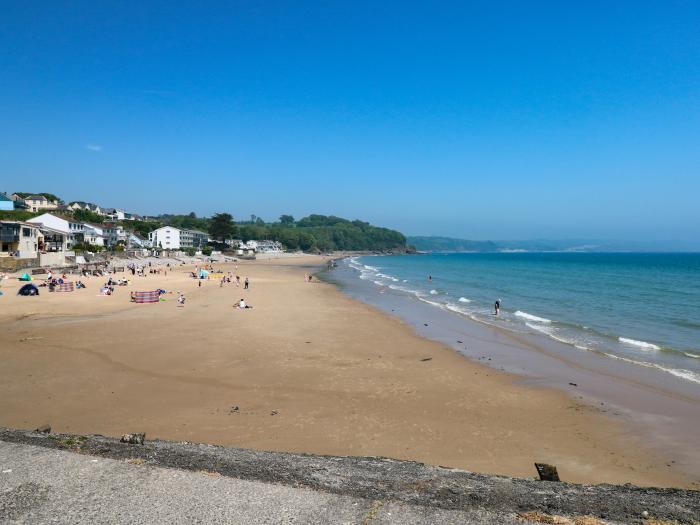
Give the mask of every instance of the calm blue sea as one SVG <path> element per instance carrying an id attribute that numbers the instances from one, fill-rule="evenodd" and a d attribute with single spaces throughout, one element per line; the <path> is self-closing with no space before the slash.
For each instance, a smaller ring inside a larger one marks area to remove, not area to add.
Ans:
<path id="1" fill-rule="evenodd" d="M 700 254 L 578 253 L 462 253 L 406 256 L 353 257 L 349 262 L 361 278 L 372 282 L 377 286 L 401 290 L 437 307 L 483 322 L 494 324 L 513 331 L 540 333 L 584 351 L 593 351 L 640 366 L 657 368 L 682 380 L 700 383 Z M 501 315 L 497 318 L 493 315 L 495 299 L 501 299 Z"/>

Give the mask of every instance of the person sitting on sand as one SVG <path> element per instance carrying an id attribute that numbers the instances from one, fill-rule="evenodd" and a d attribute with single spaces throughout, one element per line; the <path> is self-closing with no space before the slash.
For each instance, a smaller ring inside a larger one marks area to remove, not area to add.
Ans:
<path id="1" fill-rule="evenodd" d="M 241 309 L 252 309 L 253 307 L 249 305 L 245 302 L 243 298 L 241 298 L 238 304 L 238 308 Z"/>
<path id="2" fill-rule="evenodd" d="M 179 293 L 179 295 L 177 301 L 179 307 L 184 307 L 185 305 L 186 298 L 185 297 L 182 293 Z"/>

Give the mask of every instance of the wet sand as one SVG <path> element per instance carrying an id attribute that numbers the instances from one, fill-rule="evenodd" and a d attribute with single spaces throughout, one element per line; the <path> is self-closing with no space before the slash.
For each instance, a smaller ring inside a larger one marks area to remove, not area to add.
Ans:
<path id="1" fill-rule="evenodd" d="M 386 456 L 482 472 L 533 477 L 535 460 L 556 464 L 563 480 L 581 482 L 630 482 L 643 485 L 698 487 L 697 482 L 645 447 L 620 419 L 553 389 L 519 384 L 516 377 L 472 362 L 448 346 L 422 338 L 404 322 L 346 296 L 329 283 L 305 283 L 302 274 L 325 262 L 320 256 L 240 263 L 240 275 L 251 279 L 250 291 L 209 279 L 201 288 L 188 275 L 192 267 L 181 267 L 160 276 L 136 277 L 109 298 L 96 295 L 104 278 L 87 278 L 88 289 L 69 293 L 50 293 L 43 287 L 40 297 L 16 297 L 17 281 L 4 281 L 0 309 L 0 426 L 30 429 L 49 421 L 55 432 L 94 433 L 116 436 L 126 432 L 145 431 L 149 437 L 270 450 L 324 454 Z M 186 293 L 186 307 L 177 307 L 176 293 L 166 293 L 164 303 L 140 305 L 129 303 L 129 291 L 160 288 Z M 242 297 L 255 307 L 251 310 L 233 309 L 233 304 Z"/>

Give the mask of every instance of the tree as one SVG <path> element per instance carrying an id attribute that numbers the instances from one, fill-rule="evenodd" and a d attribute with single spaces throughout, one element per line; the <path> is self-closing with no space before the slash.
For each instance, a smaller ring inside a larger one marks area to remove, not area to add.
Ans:
<path id="1" fill-rule="evenodd" d="M 216 213 L 211 219 L 209 227 L 209 233 L 216 239 L 223 242 L 226 239 L 232 238 L 236 231 L 236 227 L 233 221 L 233 217 L 227 213 Z"/>
<path id="2" fill-rule="evenodd" d="M 80 209 L 76 209 L 73 213 L 74 218 L 79 221 L 99 224 L 103 222 L 104 217 L 100 215 L 89 210 Z"/>
<path id="3" fill-rule="evenodd" d="M 279 221 L 282 225 L 289 226 L 293 225 L 295 221 L 293 216 L 285 214 L 280 216 Z"/>

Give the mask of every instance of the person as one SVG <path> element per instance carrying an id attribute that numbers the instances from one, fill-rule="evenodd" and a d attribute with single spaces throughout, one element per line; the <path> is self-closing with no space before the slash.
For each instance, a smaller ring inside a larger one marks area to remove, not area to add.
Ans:
<path id="1" fill-rule="evenodd" d="M 432 275 L 429 275 L 428 277 L 428 281 L 431 282 L 432 282 Z"/>
<path id="2" fill-rule="evenodd" d="M 241 298 L 238 304 L 238 308 L 243 309 L 252 309 L 252 306 L 250 306 L 245 302 L 243 298 Z"/>
<path id="3" fill-rule="evenodd" d="M 248 277 L 246 277 L 244 283 L 244 289 L 249 289 L 249 281 Z"/>
<path id="4" fill-rule="evenodd" d="M 495 316 L 499 316 L 500 312 L 501 303 L 500 299 L 496 299 L 494 307 L 495 311 Z"/>
<path id="5" fill-rule="evenodd" d="M 239 287 L 240 285 L 240 276 L 238 275 L 236 275 L 236 286 Z"/>
<path id="6" fill-rule="evenodd" d="M 184 295 L 181 293 L 180 292 L 177 300 L 179 308 L 180 307 L 184 307 L 186 299 Z"/>
<path id="7" fill-rule="evenodd" d="M 202 283 L 201 285 L 201 279 L 198 279 L 198 287 L 201 287 Z"/>

